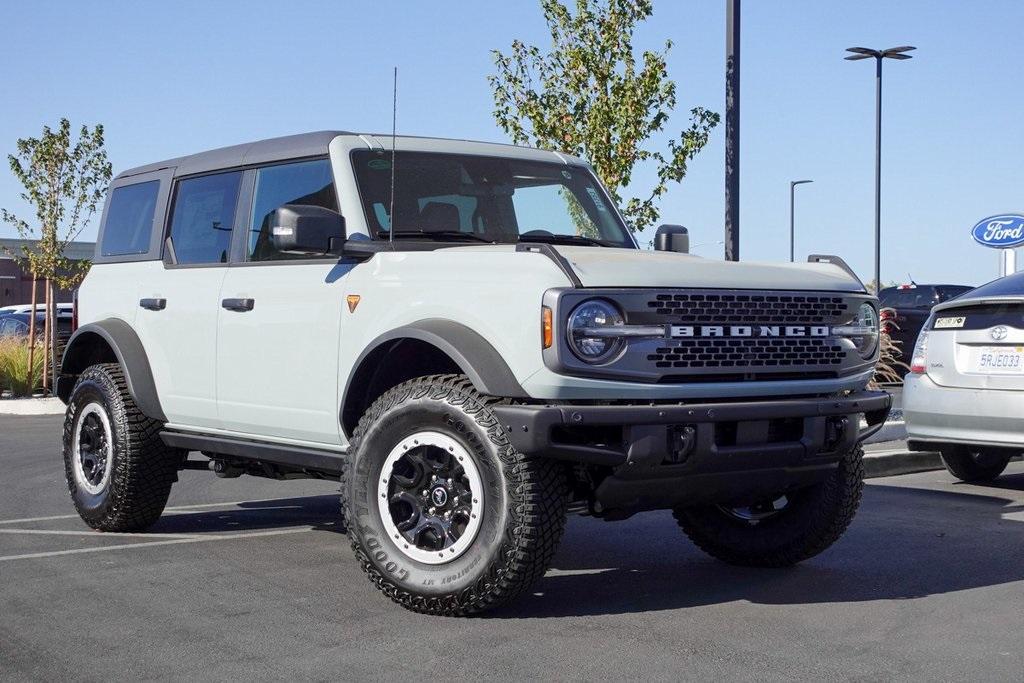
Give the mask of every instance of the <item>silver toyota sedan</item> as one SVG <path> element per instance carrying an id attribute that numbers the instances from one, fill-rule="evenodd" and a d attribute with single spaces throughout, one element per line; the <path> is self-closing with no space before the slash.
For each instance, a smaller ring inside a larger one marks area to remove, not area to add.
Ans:
<path id="1" fill-rule="evenodd" d="M 1024 453 L 1024 271 L 994 281 L 934 307 L 918 338 L 912 357 L 911 370 L 905 377 L 903 404 L 910 450 L 939 451 L 949 472 L 963 481 L 985 481 L 1000 476 L 1011 458 Z"/>

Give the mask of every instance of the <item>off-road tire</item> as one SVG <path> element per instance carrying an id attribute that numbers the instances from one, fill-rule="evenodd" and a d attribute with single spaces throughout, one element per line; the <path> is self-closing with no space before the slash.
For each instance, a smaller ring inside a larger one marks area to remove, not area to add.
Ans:
<path id="1" fill-rule="evenodd" d="M 184 452 L 165 446 L 158 434 L 163 424 L 142 414 L 129 393 L 122 368 L 113 362 L 91 366 L 81 373 L 68 401 L 63 431 L 63 453 L 66 478 L 73 502 L 81 518 L 93 529 L 110 532 L 144 531 L 159 518 L 165 506 Z M 109 422 L 112 445 L 112 461 L 106 465 L 110 470 L 107 482 L 98 492 L 92 493 L 76 483 L 74 437 L 80 414 L 89 404 L 98 404 Z"/>
<path id="2" fill-rule="evenodd" d="M 940 454 L 944 465 L 948 472 L 960 480 L 966 482 L 984 482 L 993 480 L 1002 474 L 1009 462 L 1011 454 L 987 450 L 973 450 L 967 446 L 950 446 L 941 449 Z"/>
<path id="3" fill-rule="evenodd" d="M 787 494 L 788 504 L 772 516 L 753 523 L 733 516 L 718 506 L 705 506 L 676 508 L 674 515 L 681 528 L 694 543 L 709 555 L 730 564 L 755 567 L 783 567 L 790 566 L 821 553 L 835 542 L 848 527 L 859 505 L 863 488 L 863 450 L 857 446 L 841 458 L 837 468 L 825 481 Z"/>
<path id="4" fill-rule="evenodd" d="M 528 458 L 514 449 L 489 406 L 497 400 L 480 395 L 464 375 L 438 375 L 414 379 L 392 388 L 374 402 L 358 423 L 341 480 L 343 514 L 355 556 L 373 584 L 389 598 L 411 611 L 435 615 L 466 616 L 499 606 L 524 592 L 545 573 L 555 553 L 564 529 L 568 496 L 566 472 L 561 464 L 545 459 Z M 458 558 L 442 564 L 425 564 L 405 555 L 385 530 L 377 501 L 377 483 L 389 452 L 404 438 L 421 430 L 432 430 L 454 437 L 467 451 L 481 475 L 485 495 L 479 531 L 471 545 Z"/>

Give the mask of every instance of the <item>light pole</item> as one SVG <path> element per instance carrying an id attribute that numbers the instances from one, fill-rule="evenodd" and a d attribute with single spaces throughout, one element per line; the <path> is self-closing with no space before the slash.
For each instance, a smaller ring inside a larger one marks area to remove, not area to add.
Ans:
<path id="1" fill-rule="evenodd" d="M 875 252 L 874 271 L 875 293 L 880 290 L 880 258 L 881 240 L 880 217 L 881 165 L 881 114 L 882 80 L 882 60 L 886 58 L 901 60 L 911 59 L 911 55 L 904 54 L 917 48 L 910 46 L 901 46 L 882 50 L 877 50 L 861 47 L 848 48 L 847 52 L 854 53 L 844 58 L 851 61 L 872 58 L 876 58 L 876 153 L 875 176 Z"/>
<path id="2" fill-rule="evenodd" d="M 812 183 L 814 180 L 799 180 L 790 182 L 790 262 L 795 262 L 795 239 L 794 216 L 794 206 L 795 186 L 802 184 Z"/>

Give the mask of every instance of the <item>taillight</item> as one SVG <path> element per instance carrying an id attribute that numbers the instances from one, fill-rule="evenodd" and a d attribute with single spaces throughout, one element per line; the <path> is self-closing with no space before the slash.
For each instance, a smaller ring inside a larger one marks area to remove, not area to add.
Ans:
<path id="1" fill-rule="evenodd" d="M 72 318 L 71 329 L 72 333 L 77 330 L 79 323 L 79 310 L 78 291 L 76 288 L 72 294 Z"/>
<path id="2" fill-rule="evenodd" d="M 927 349 L 929 334 L 928 325 L 927 323 L 920 333 L 916 342 L 914 349 L 910 366 L 911 373 L 918 374 L 925 374 L 927 370 Z"/>

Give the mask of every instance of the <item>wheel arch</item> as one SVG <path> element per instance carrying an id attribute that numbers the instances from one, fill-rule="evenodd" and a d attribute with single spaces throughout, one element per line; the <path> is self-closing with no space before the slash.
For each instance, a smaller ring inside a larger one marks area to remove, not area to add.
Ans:
<path id="1" fill-rule="evenodd" d="M 166 418 L 160 403 L 147 354 L 136 332 L 124 321 L 114 318 L 110 318 L 79 327 L 68 341 L 61 363 L 61 373 L 57 383 L 57 396 L 66 404 L 79 374 L 89 366 L 104 362 L 116 362 L 123 368 L 128 391 L 141 412 L 149 418 L 166 422 Z"/>
<path id="2" fill-rule="evenodd" d="M 367 407 L 390 387 L 414 377 L 435 374 L 459 373 L 467 376 L 476 390 L 483 394 L 512 398 L 528 397 L 499 352 L 480 334 L 460 323 L 442 319 L 426 319 L 381 334 L 366 347 L 353 365 L 345 385 L 339 417 L 346 436 L 351 436 L 360 417 Z"/>

